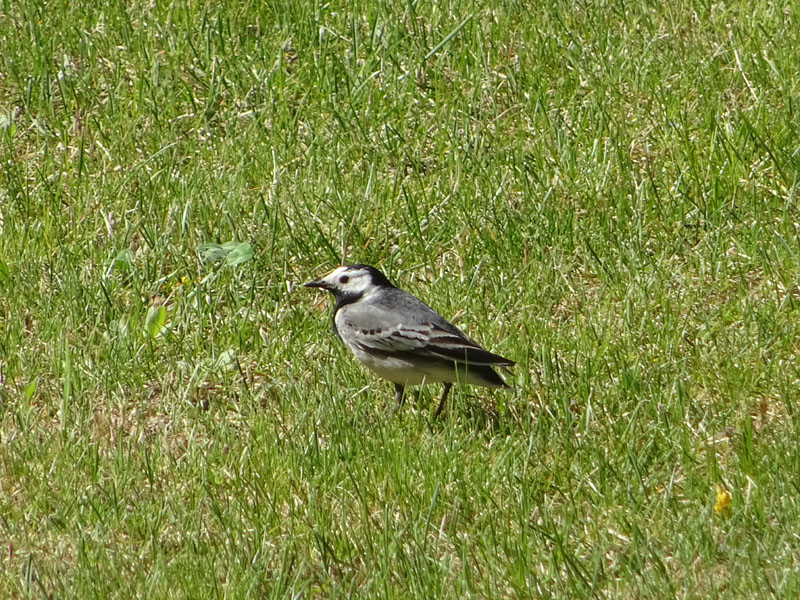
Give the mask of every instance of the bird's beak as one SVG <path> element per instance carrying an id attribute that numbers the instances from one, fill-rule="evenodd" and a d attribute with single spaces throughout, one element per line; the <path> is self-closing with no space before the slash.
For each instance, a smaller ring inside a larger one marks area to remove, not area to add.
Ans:
<path id="1" fill-rule="evenodd" d="M 304 287 L 315 288 L 325 289 L 329 289 L 329 288 L 328 284 L 323 281 L 313 281 L 302 284 Z"/>

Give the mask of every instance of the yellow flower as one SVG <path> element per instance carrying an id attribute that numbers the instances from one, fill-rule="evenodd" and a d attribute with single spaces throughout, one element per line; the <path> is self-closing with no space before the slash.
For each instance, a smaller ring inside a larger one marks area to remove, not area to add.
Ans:
<path id="1" fill-rule="evenodd" d="M 731 512 L 731 502 L 732 500 L 731 495 L 722 485 L 718 484 L 716 486 L 716 499 L 714 507 L 715 514 L 726 517 L 730 516 Z"/>

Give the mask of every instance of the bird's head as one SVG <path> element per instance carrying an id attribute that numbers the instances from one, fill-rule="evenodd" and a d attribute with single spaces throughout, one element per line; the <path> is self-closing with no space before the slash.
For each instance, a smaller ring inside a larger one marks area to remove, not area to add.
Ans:
<path id="1" fill-rule="evenodd" d="M 371 289 L 383 287 L 394 287 L 382 273 L 372 266 L 360 264 L 339 267 L 318 281 L 309 282 L 304 284 L 305 287 L 324 289 L 331 292 L 339 302 L 343 299 L 358 298 Z"/>

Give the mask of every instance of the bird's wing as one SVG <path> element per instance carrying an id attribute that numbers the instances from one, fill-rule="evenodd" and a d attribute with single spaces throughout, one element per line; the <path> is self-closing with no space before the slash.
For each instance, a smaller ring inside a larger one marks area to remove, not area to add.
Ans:
<path id="1" fill-rule="evenodd" d="M 428 345 L 428 333 L 425 329 L 418 326 L 406 326 L 402 325 L 369 327 L 361 322 L 360 327 L 349 326 L 346 320 L 343 325 L 348 329 L 348 336 L 353 342 L 364 350 L 380 352 L 393 353 L 420 351 Z"/>
<path id="2" fill-rule="evenodd" d="M 365 351 L 393 353 L 413 352 L 420 356 L 428 356 L 475 365 L 488 365 L 513 366 L 514 362 L 487 351 L 427 306 L 423 305 L 427 312 L 415 306 L 417 318 L 411 318 L 406 322 L 388 319 L 385 312 L 378 307 L 362 306 L 358 312 L 358 319 L 343 315 L 337 321 L 337 327 L 346 329 L 348 338 Z"/>
<path id="3" fill-rule="evenodd" d="M 431 323 L 428 343 L 423 350 L 429 353 L 444 358 L 475 365 L 489 365 L 514 366 L 514 362 L 484 349 L 473 340 L 446 321 L 446 327 L 439 323 Z"/>

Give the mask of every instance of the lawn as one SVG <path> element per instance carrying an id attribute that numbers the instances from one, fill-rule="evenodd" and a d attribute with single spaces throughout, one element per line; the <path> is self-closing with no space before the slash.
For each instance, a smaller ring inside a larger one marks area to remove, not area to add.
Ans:
<path id="1" fill-rule="evenodd" d="M 800 3 L 779 1 L 683 2 L 384 2 L 98 3 L 20 0 L 0 10 L 0 598 L 797 598 L 800 593 L 800 339 Z M 440 386 L 430 386 L 392 415 L 394 387 L 365 371 L 330 330 L 331 300 L 299 286 L 344 262 L 372 263 L 490 349 L 519 363 L 508 378 L 514 391 L 455 387 L 443 416 L 433 419 Z"/>

